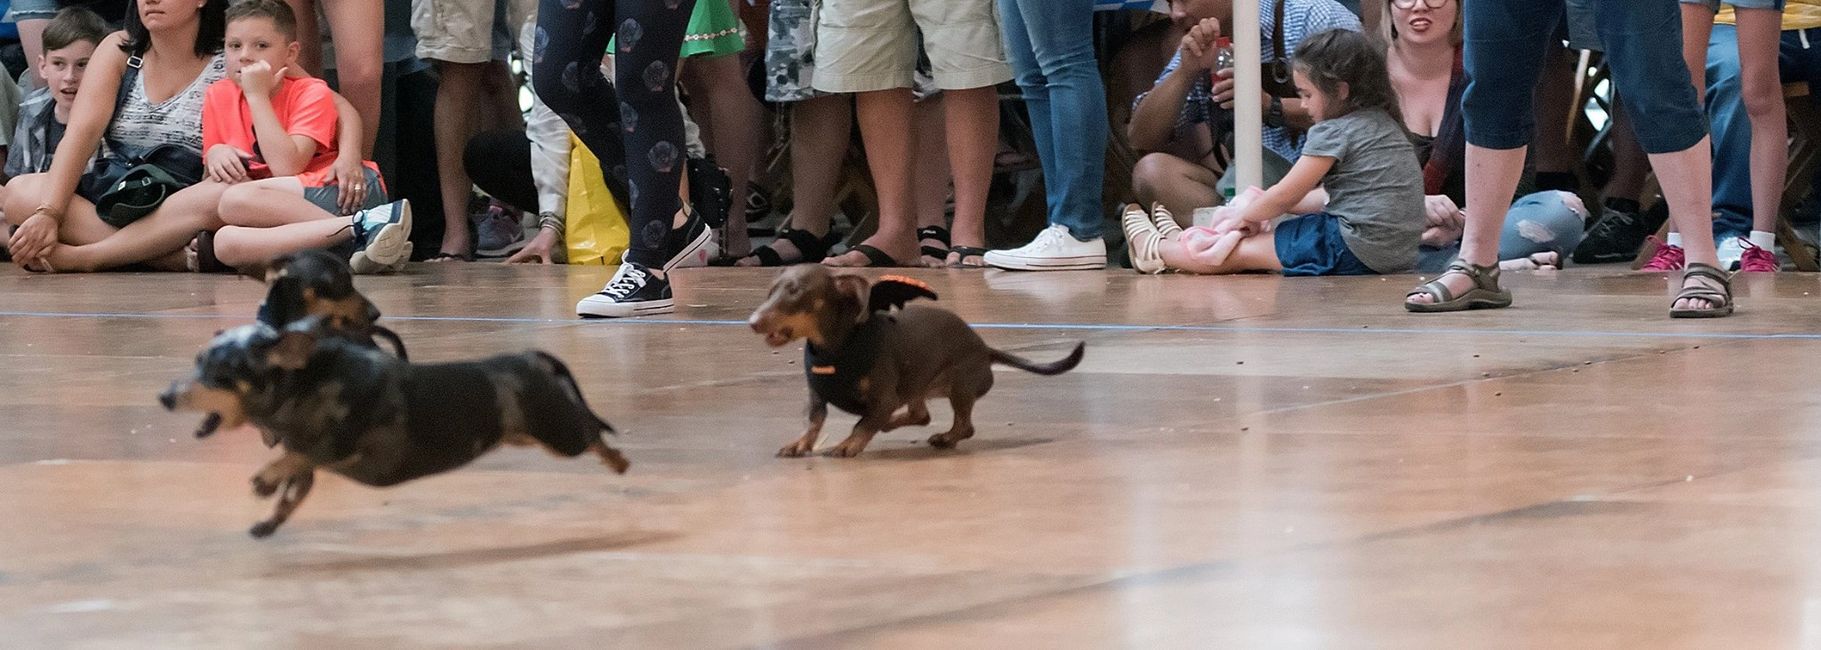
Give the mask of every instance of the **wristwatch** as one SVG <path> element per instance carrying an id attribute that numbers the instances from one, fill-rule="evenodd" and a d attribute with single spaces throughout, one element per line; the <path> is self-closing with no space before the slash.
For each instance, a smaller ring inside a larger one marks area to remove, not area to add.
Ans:
<path id="1" fill-rule="evenodd" d="M 1282 100 L 1274 96 L 1270 98 L 1269 108 L 1263 119 L 1264 125 L 1275 128 L 1281 128 L 1285 126 Z"/>

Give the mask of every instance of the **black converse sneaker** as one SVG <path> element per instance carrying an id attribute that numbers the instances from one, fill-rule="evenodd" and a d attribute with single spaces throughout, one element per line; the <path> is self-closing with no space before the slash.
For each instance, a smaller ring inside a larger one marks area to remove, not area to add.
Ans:
<path id="1" fill-rule="evenodd" d="M 713 243 L 713 229 L 694 208 L 686 208 L 688 216 L 683 226 L 668 231 L 663 246 L 663 250 L 673 252 L 661 269 L 666 273 L 677 268 L 705 267 L 717 252 Z"/>
<path id="2" fill-rule="evenodd" d="M 633 262 L 624 262 L 601 291 L 586 297 L 577 303 L 576 310 L 579 317 L 617 318 L 669 313 L 675 309 L 671 290 L 667 279 L 654 276 L 648 268 Z"/>

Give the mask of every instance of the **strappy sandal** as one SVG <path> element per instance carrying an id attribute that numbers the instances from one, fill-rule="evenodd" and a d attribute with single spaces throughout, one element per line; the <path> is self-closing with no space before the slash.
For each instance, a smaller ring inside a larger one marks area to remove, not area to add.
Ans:
<path id="1" fill-rule="evenodd" d="M 804 263 L 816 263 L 826 258 L 828 249 L 839 241 L 839 237 L 832 232 L 822 237 L 818 237 L 807 231 L 784 228 L 778 231 L 777 237 L 792 244 L 798 250 L 798 257 L 788 261 L 775 249 L 770 246 L 757 247 L 751 254 L 738 258 L 722 258 L 715 261 L 715 266 L 735 266 L 737 261 L 756 257 L 762 267 L 776 267 Z"/>
<path id="2" fill-rule="evenodd" d="M 969 263 L 965 261 L 971 257 L 982 257 L 990 250 L 986 248 L 956 245 L 950 247 L 949 251 L 951 255 L 957 256 L 957 261 L 946 265 L 951 268 L 972 269 L 988 268 L 983 259 L 980 263 Z"/>
<path id="3" fill-rule="evenodd" d="M 947 258 L 952 249 L 950 247 L 950 232 L 943 226 L 928 226 L 915 231 L 920 245 L 920 253 L 923 257 L 927 257 L 937 260 L 939 264 L 946 264 Z M 940 242 L 941 246 L 922 245 L 921 241 L 934 239 Z"/>
<path id="4" fill-rule="evenodd" d="M 1677 293 L 1669 313 L 1672 318 L 1716 318 L 1730 316 L 1735 309 L 1730 284 L 1730 275 L 1716 267 L 1701 263 L 1687 263 L 1683 276 L 1684 287 Z M 1674 303 L 1686 299 L 1701 300 L 1710 303 L 1711 307 L 1700 309 L 1675 309 Z M 1700 284 L 1690 286 L 1685 283 L 1690 276 L 1709 279 L 1718 283 L 1721 287 L 1717 289 Z"/>
<path id="5" fill-rule="evenodd" d="M 1407 294 L 1405 305 L 1407 311 L 1418 313 L 1452 312 L 1486 308 L 1502 308 L 1512 304 L 1512 296 L 1510 292 L 1499 287 L 1500 269 L 1496 266 L 1477 266 L 1456 258 L 1442 275 Z M 1441 281 L 1447 274 L 1460 274 L 1469 277 L 1473 284 L 1472 288 L 1457 296 Z M 1434 300 L 1430 303 L 1412 303 L 1408 299 L 1419 295 L 1428 295 Z"/>

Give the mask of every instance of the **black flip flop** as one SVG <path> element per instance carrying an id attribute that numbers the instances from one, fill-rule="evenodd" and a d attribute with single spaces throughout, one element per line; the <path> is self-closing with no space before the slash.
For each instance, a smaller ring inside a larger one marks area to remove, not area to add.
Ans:
<path id="1" fill-rule="evenodd" d="M 196 249 L 197 267 L 197 273 L 215 273 L 228 272 L 233 270 L 223 263 L 216 257 L 213 242 L 214 231 L 198 231 L 194 241 Z"/>
<path id="2" fill-rule="evenodd" d="M 960 260 L 953 264 L 948 264 L 951 268 L 974 269 L 987 267 L 983 260 L 980 264 L 970 264 L 963 261 L 970 257 L 983 257 L 990 249 L 983 248 L 957 245 L 950 248 L 950 253 L 954 255 L 958 255 Z"/>
<path id="3" fill-rule="evenodd" d="M 799 259 L 787 260 L 771 246 L 758 247 L 753 252 L 742 258 L 726 258 L 716 261 L 716 266 L 732 266 L 738 259 L 757 258 L 761 267 L 776 267 L 804 263 L 816 263 L 826 258 L 828 250 L 840 239 L 832 233 L 819 238 L 807 231 L 785 228 L 778 231 L 778 237 L 791 243 L 799 252 Z"/>
<path id="4" fill-rule="evenodd" d="M 858 251 L 869 260 L 865 267 L 874 268 L 896 268 L 906 266 L 885 252 L 873 246 L 862 243 L 850 247 L 849 252 Z"/>
<path id="5" fill-rule="evenodd" d="M 948 255 L 952 249 L 949 247 L 950 233 L 947 229 L 941 226 L 928 226 L 917 230 L 916 235 L 919 241 L 921 255 L 939 260 L 946 261 Z M 926 245 L 921 245 L 922 240 L 931 239 L 941 242 L 941 247 Z"/>

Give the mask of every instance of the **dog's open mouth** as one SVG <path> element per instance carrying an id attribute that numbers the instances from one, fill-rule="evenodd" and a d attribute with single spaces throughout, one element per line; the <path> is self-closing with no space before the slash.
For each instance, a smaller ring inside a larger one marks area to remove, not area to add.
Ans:
<path id="1" fill-rule="evenodd" d="M 196 438 L 205 438 L 215 433 L 219 428 L 223 419 L 219 413 L 209 413 L 198 427 L 195 433 Z"/>
<path id="2" fill-rule="evenodd" d="M 786 344 L 791 340 L 790 332 L 787 327 L 771 331 L 765 334 L 765 342 L 771 347 L 780 347 Z"/>

